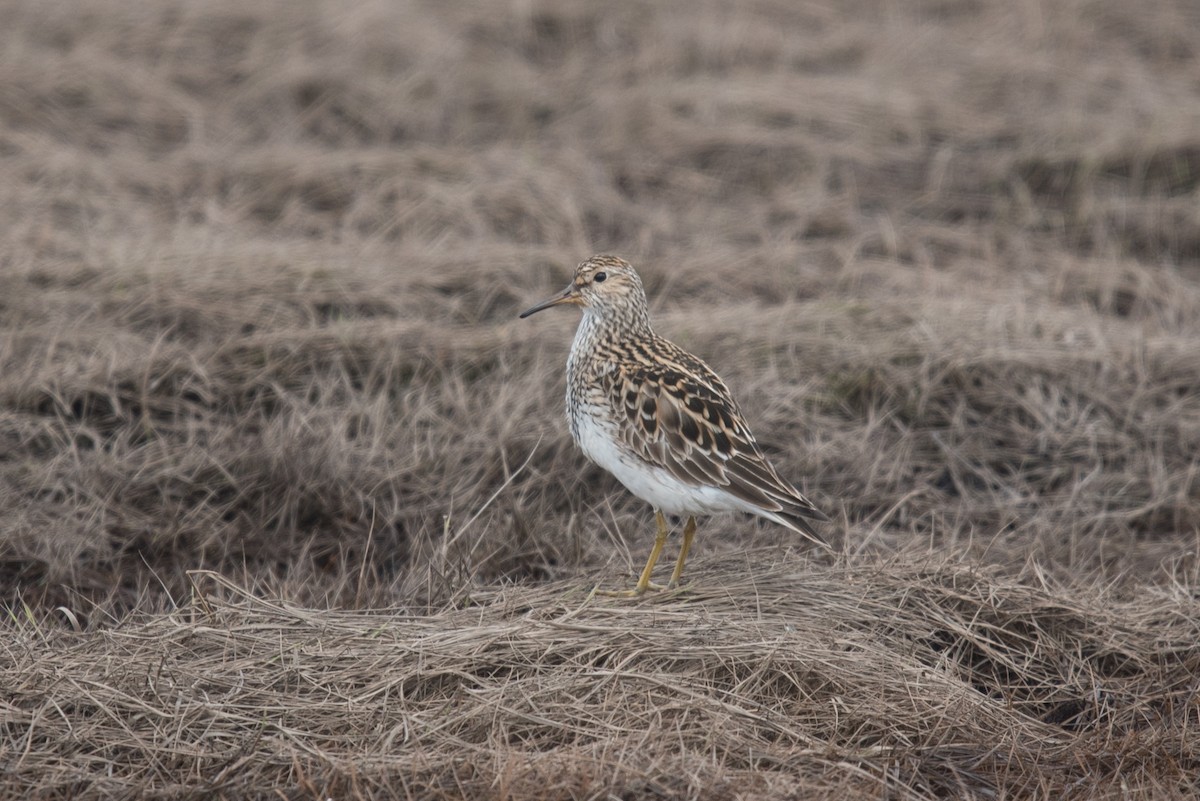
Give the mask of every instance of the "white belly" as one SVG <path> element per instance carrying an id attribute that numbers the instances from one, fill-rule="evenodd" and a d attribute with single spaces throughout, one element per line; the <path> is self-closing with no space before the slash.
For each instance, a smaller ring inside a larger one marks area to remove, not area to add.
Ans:
<path id="1" fill-rule="evenodd" d="M 580 414 L 576 421 L 577 441 L 580 447 L 591 460 L 612 474 L 634 494 L 665 514 L 680 515 L 705 514 L 728 511 L 745 511 L 755 513 L 760 511 L 719 488 L 689 485 L 677 479 L 665 470 L 645 463 L 621 450 L 600 424 L 590 414 Z"/>

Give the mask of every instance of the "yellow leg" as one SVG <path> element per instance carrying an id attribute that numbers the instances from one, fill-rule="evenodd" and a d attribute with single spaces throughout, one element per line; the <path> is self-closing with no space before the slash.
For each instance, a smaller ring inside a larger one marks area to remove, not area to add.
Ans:
<path id="1" fill-rule="evenodd" d="M 662 589 L 659 585 L 653 584 L 650 580 L 651 575 L 664 547 L 668 534 L 668 528 L 666 520 L 661 511 L 656 510 L 657 533 L 655 543 L 637 584 L 633 590 L 613 591 L 597 591 L 597 594 L 615 597 L 631 597 L 640 596 L 649 588 Z"/>
<path id="2" fill-rule="evenodd" d="M 667 586 L 670 589 L 677 587 L 696 531 L 696 522 L 694 516 L 689 517 L 683 532 L 683 540 L 678 558 L 670 580 Z"/>

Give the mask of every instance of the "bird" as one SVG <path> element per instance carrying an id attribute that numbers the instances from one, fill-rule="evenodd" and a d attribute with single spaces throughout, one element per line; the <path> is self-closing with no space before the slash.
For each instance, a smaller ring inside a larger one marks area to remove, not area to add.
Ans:
<path id="1" fill-rule="evenodd" d="M 633 590 L 601 591 L 603 595 L 630 597 L 678 587 L 697 527 L 696 517 L 719 512 L 746 512 L 780 524 L 827 548 L 815 525 L 830 519 L 776 471 L 764 455 L 728 387 L 705 362 L 656 333 L 651 326 L 647 296 L 640 277 L 629 262 L 613 255 L 595 255 L 580 263 L 565 291 L 520 313 L 521 320 L 554 306 L 580 306 L 583 313 L 571 346 L 567 366 L 566 409 L 571 438 L 591 461 L 612 474 L 634 495 L 652 505 L 658 530 L 647 562 Z M 670 532 L 665 515 L 687 518 L 675 567 L 665 587 L 650 580 Z"/>

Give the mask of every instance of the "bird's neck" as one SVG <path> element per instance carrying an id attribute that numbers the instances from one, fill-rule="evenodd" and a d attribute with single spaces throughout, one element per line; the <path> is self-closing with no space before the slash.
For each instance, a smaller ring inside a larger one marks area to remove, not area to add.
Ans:
<path id="1" fill-rule="evenodd" d="M 586 307 L 576 333 L 572 349 L 572 354 L 582 354 L 604 352 L 606 346 L 618 345 L 629 340 L 648 338 L 654 336 L 646 309 L 631 308 L 619 314 L 602 313 Z"/>

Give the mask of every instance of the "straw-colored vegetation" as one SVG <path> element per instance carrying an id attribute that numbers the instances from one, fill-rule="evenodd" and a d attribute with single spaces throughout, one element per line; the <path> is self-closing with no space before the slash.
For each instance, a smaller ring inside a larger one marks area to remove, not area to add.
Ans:
<path id="1" fill-rule="evenodd" d="M 1192 0 L 1032 2 L 594 2 L 466 3 L 0 1 L 0 587 L 5 613 L 0 651 L 0 796 L 31 798 L 887 798 L 1194 798 L 1200 791 L 1200 13 Z M 651 512 L 573 449 L 562 418 L 563 371 L 573 312 L 516 321 L 516 312 L 564 285 L 576 262 L 597 251 L 626 255 L 642 270 L 661 332 L 709 360 L 731 385 L 774 462 L 832 517 L 833 554 L 812 553 L 783 528 L 727 516 L 702 526 L 683 591 L 624 602 L 588 596 L 592 586 L 628 583 L 650 544 Z"/>

